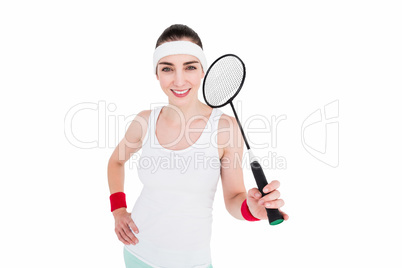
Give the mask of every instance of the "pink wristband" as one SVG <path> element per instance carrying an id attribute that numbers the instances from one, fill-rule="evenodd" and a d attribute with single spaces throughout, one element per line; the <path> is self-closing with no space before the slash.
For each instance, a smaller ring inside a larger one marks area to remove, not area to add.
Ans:
<path id="1" fill-rule="evenodd" d="M 111 212 L 112 212 L 117 209 L 123 207 L 127 208 L 126 201 L 126 197 L 124 192 L 117 192 L 110 195 Z"/>
<path id="2" fill-rule="evenodd" d="M 248 207 L 247 203 L 247 199 L 245 199 L 242 204 L 241 209 L 241 213 L 245 220 L 250 221 L 259 221 L 260 219 L 254 217 L 251 213 Z"/>

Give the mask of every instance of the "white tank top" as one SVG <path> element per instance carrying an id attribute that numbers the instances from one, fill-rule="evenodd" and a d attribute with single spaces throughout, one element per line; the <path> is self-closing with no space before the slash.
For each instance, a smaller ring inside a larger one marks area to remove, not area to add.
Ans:
<path id="1" fill-rule="evenodd" d="M 215 194 L 220 174 L 220 163 L 217 143 L 218 123 L 222 112 L 218 109 L 214 108 L 201 135 L 193 145 L 182 150 L 170 150 L 160 145 L 155 133 L 156 122 L 163 107 L 161 106 L 152 110 L 149 119 L 148 129 L 142 145 L 142 152 L 137 164 L 138 174 L 143 185 L 143 189 L 132 210 L 132 218 L 139 229 L 138 244 L 125 247 L 138 258 L 153 267 L 170 268 L 208 267 L 211 263 L 210 245 L 212 222 L 212 208 Z"/>

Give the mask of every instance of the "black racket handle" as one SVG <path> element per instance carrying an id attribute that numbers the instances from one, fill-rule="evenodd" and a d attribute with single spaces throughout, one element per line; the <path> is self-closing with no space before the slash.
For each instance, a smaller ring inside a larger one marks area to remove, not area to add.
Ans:
<path id="1" fill-rule="evenodd" d="M 253 161 L 251 164 L 251 168 L 256 182 L 259 190 L 263 196 L 267 195 L 269 193 L 265 193 L 264 194 L 263 189 L 268 183 L 264 174 L 263 170 L 260 165 L 257 161 Z M 270 225 L 276 225 L 282 223 L 284 219 L 283 218 L 282 214 L 280 213 L 278 209 L 272 209 L 266 208 L 268 218 Z"/>

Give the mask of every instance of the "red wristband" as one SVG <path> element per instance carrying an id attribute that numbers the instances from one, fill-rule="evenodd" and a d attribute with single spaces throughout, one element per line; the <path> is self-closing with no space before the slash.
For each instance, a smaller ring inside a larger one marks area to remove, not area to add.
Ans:
<path id="1" fill-rule="evenodd" d="M 241 213 L 245 220 L 250 221 L 259 221 L 260 219 L 254 217 L 251 213 L 248 207 L 247 203 L 247 199 L 245 199 L 242 204 L 241 209 Z"/>
<path id="2" fill-rule="evenodd" d="M 123 207 L 127 208 L 126 201 L 126 197 L 124 192 L 117 192 L 115 193 L 110 195 L 111 212 L 112 212 L 117 209 Z"/>

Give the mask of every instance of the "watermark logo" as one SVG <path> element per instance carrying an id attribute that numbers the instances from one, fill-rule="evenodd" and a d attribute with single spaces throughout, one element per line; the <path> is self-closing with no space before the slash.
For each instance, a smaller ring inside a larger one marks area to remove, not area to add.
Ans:
<path id="1" fill-rule="evenodd" d="M 201 151 L 193 153 L 195 155 L 183 155 L 172 151 L 169 153 L 163 154 L 154 156 L 154 155 L 141 154 L 137 153 L 133 154 L 128 161 L 128 166 L 130 169 L 134 168 L 147 170 L 151 175 L 161 170 L 175 170 L 183 174 L 187 172 L 191 168 L 194 170 L 225 169 L 235 169 L 239 167 L 244 170 L 250 168 L 250 157 L 248 153 L 243 157 L 236 153 L 232 159 L 225 157 L 220 160 L 218 156 L 209 154 Z M 275 170 L 282 170 L 287 169 L 287 165 L 286 158 L 282 156 L 278 156 L 275 152 L 268 151 L 267 154 L 261 157 L 256 156 L 252 159 L 257 160 L 264 169 Z"/>
<path id="2" fill-rule="evenodd" d="M 336 100 L 329 103 L 322 108 L 316 110 L 303 121 L 301 129 L 301 141 L 303 146 L 307 152 L 320 161 L 332 167 L 338 167 L 339 163 L 339 100 Z"/>
<path id="3" fill-rule="evenodd" d="M 175 129 L 173 134 L 169 133 L 169 140 L 161 136 L 156 137 L 154 125 L 148 126 L 158 120 L 157 113 L 153 113 L 153 117 L 146 118 L 136 114 L 125 116 L 117 113 L 117 105 L 101 100 L 97 102 L 84 102 L 73 105 L 67 112 L 64 119 L 64 133 L 67 140 L 71 145 L 82 149 L 105 148 L 114 148 L 118 145 L 119 160 L 126 159 L 128 153 L 136 151 L 140 144 L 134 140 L 130 141 L 130 135 L 124 136 L 129 128 L 134 126 L 136 130 L 141 130 L 143 137 L 142 144 L 146 143 L 152 148 L 174 148 L 178 144 L 188 144 L 197 149 L 201 150 L 213 147 L 217 149 L 239 147 L 241 142 L 241 135 L 234 135 L 237 127 L 228 117 L 221 121 L 222 128 L 212 127 L 220 117 L 210 118 L 200 115 L 187 118 L 178 107 L 164 103 L 150 103 L 150 110 L 157 111 L 156 108 L 163 107 L 164 111 L 170 109 L 172 114 L 180 121 L 180 129 Z M 286 115 L 272 115 L 268 117 L 262 114 L 256 114 L 242 120 L 242 101 L 236 101 L 234 105 L 249 144 L 252 149 L 262 149 L 269 153 L 259 158 L 261 166 L 268 169 L 287 169 L 286 158 L 275 152 L 278 146 L 278 128 L 287 119 Z M 170 157 L 166 159 L 158 159 L 154 160 L 145 158 L 139 159 L 136 154 L 131 160 L 130 165 L 148 166 L 154 170 L 160 167 L 177 168 L 181 170 L 187 170 L 188 164 L 187 160 Z M 249 166 L 244 164 L 244 159 L 248 159 L 247 152 L 240 162 L 240 156 L 233 157 L 231 166 L 240 165 Z M 218 134 L 221 138 L 221 144 L 217 144 Z M 152 126 L 154 132 L 146 134 Z M 202 140 L 200 135 L 206 135 Z"/>
<path id="4" fill-rule="evenodd" d="M 127 116 L 115 114 L 117 108 L 116 104 L 112 103 L 107 104 L 106 101 L 99 101 L 98 103 L 88 102 L 79 103 L 71 107 L 67 112 L 64 119 L 64 134 L 68 142 L 75 147 L 82 149 L 105 148 L 114 148 L 117 144 L 122 134 L 124 134 L 127 129 L 128 125 L 132 122 L 136 115 L 135 114 Z M 81 137 L 78 133 L 80 132 L 76 124 L 80 125 L 81 128 L 85 128 L 85 130 L 96 134 L 89 139 L 88 137 Z M 97 128 L 95 131 L 89 126 L 84 123 L 92 123 L 96 122 Z M 91 122 L 87 121 L 83 122 L 79 118 L 85 116 L 88 121 L 88 117 Z"/>

